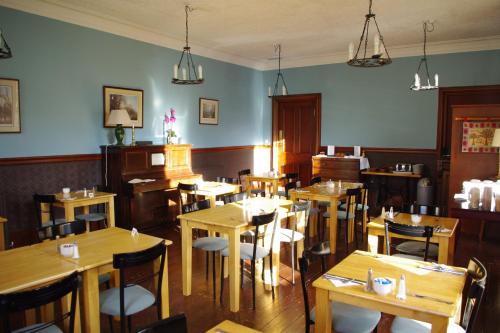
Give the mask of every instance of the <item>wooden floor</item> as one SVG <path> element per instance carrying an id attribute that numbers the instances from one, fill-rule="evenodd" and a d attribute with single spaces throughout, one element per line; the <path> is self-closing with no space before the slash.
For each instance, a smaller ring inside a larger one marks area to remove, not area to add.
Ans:
<path id="1" fill-rule="evenodd" d="M 172 240 L 174 244 L 169 247 L 170 306 L 171 314 L 185 313 L 187 317 L 189 332 L 203 332 L 225 319 L 229 319 L 264 332 L 304 332 L 304 311 L 302 293 L 300 283 L 300 274 L 296 272 L 296 286 L 291 285 L 291 275 L 289 251 L 288 245 L 282 245 L 280 286 L 276 295 L 276 300 L 272 300 L 271 292 L 264 290 L 262 282 L 258 276 L 256 287 L 257 299 L 256 310 L 252 310 L 251 286 L 250 280 L 246 277 L 241 295 L 240 311 L 234 314 L 228 310 L 228 295 L 227 290 L 228 280 L 225 281 L 225 293 L 222 305 L 219 301 L 218 294 L 215 302 L 212 297 L 212 282 L 210 276 L 208 281 L 205 280 L 205 257 L 203 252 L 193 250 L 193 284 L 192 295 L 186 298 L 182 294 L 180 232 L 176 229 L 154 231 L 152 234 Z M 456 265 L 465 266 L 471 256 L 476 256 L 486 264 L 489 271 L 486 294 L 474 332 L 500 332 L 500 264 L 500 245 L 499 241 L 487 240 L 479 243 L 476 237 L 461 235 L 458 242 L 455 260 Z M 134 329 L 145 325 L 156 320 L 154 309 L 149 309 L 143 313 L 133 317 L 133 325 Z M 378 333 L 389 332 L 391 316 L 384 315 L 378 328 Z M 345 255 L 341 243 L 338 249 L 339 255 L 330 257 L 330 265 L 341 259 Z M 101 317 L 101 327 L 104 332 L 109 332 L 107 318 Z M 217 273 L 217 294 L 219 291 L 220 280 Z M 311 289 L 310 298 L 314 301 L 314 293 Z M 118 331 L 117 324 L 114 331 Z"/>

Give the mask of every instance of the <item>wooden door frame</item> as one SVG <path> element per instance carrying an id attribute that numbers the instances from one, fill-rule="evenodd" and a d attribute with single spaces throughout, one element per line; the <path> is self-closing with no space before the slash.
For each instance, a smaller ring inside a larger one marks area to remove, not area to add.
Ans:
<path id="1" fill-rule="evenodd" d="M 316 103 L 316 109 L 318 113 L 316 119 L 316 133 L 314 147 L 314 154 L 318 154 L 320 149 L 321 139 L 321 93 L 311 93 L 309 94 L 303 94 L 280 96 L 276 96 L 272 97 L 272 124 L 271 157 L 271 168 L 273 164 L 274 154 L 274 143 L 278 138 L 279 134 L 278 129 L 278 110 L 279 102 L 284 101 L 288 102 L 298 100 L 302 100 L 305 98 L 309 98 Z"/>

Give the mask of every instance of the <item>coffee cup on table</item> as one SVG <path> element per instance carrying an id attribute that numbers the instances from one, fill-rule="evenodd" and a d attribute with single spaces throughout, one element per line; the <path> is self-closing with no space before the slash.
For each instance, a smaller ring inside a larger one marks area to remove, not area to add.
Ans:
<path id="1" fill-rule="evenodd" d="M 69 187 L 66 187 L 62 188 L 63 197 L 65 198 L 69 198 L 70 196 L 70 189 Z"/>

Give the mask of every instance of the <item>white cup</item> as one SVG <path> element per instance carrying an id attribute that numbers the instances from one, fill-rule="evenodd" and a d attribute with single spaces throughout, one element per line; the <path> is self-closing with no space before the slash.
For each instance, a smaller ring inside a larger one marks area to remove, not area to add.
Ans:
<path id="1" fill-rule="evenodd" d="M 63 188 L 62 189 L 63 197 L 66 198 L 70 197 L 70 189 L 69 187 L 65 187 Z"/>
<path id="2" fill-rule="evenodd" d="M 471 208 L 475 209 L 479 208 L 480 194 L 480 189 L 477 187 L 472 187 L 469 192 L 470 209 Z"/>

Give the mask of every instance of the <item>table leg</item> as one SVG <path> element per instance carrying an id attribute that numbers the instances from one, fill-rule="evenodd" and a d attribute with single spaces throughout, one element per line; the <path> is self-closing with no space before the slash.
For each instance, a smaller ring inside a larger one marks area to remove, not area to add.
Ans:
<path id="1" fill-rule="evenodd" d="M 247 195 L 250 199 L 251 195 L 251 186 L 252 182 L 249 176 L 246 176 L 245 179 L 246 189 Z"/>
<path id="2" fill-rule="evenodd" d="M 182 264 L 183 286 L 183 295 L 187 296 L 191 295 L 192 273 L 192 229 L 189 225 L 187 220 L 181 218 L 181 227 L 182 249 Z"/>
<path id="3" fill-rule="evenodd" d="M 272 183 L 273 187 L 273 196 L 277 195 L 278 191 L 278 180 L 276 179 L 275 181 L 274 179 Z"/>
<path id="4" fill-rule="evenodd" d="M 329 230 L 330 250 L 331 254 L 335 254 L 336 253 L 337 231 L 338 220 L 337 219 L 337 198 L 332 198 L 330 201 L 330 206 L 328 209 L 330 213 L 329 224 Z"/>
<path id="5" fill-rule="evenodd" d="M 357 207 L 355 206 L 356 202 L 355 197 L 352 197 L 351 199 L 349 216 L 353 216 L 352 221 L 345 221 L 347 222 L 348 232 L 348 240 L 350 244 L 354 241 L 354 233 L 356 229 L 355 226 L 356 221 L 355 216 Z"/>
<path id="6" fill-rule="evenodd" d="M 449 318 L 443 317 L 438 317 L 433 320 L 431 324 L 432 324 L 431 333 L 446 333 L 449 322 Z"/>
<path id="7" fill-rule="evenodd" d="M 373 254 L 377 254 L 378 252 L 378 237 L 375 233 L 374 235 L 370 227 L 368 227 L 368 251 L 372 253 Z"/>
<path id="8" fill-rule="evenodd" d="M 451 251 L 454 251 L 454 247 L 453 244 L 450 248 L 450 242 L 454 244 L 454 239 L 453 239 L 446 237 L 439 237 L 438 250 L 438 263 L 440 264 L 444 264 L 449 265 L 453 263 L 453 257 L 454 253 Z"/>
<path id="9" fill-rule="evenodd" d="M 70 203 L 68 203 L 67 200 L 64 204 L 65 212 L 65 218 L 66 222 L 69 222 L 74 221 L 75 217 L 74 215 L 74 211 L 75 207 Z"/>
<path id="10" fill-rule="evenodd" d="M 297 215 L 298 222 L 297 227 L 297 231 L 301 233 L 305 236 L 305 216 L 304 212 L 299 212 Z M 298 259 L 302 256 L 304 249 L 304 239 L 297 241 L 296 263 L 296 270 L 299 270 L 299 261 Z M 293 242 L 292 244 L 291 242 L 291 246 L 294 246 Z M 296 272 L 292 272 L 293 275 Z M 293 222 L 296 223 L 296 221 Z"/>
<path id="11" fill-rule="evenodd" d="M 107 206 L 107 220 L 108 228 L 113 227 L 115 227 L 115 214 L 114 201 L 114 197 L 112 197 L 108 199 Z"/>
<path id="12" fill-rule="evenodd" d="M 329 293 L 327 290 L 316 288 L 316 313 L 315 332 L 320 333 L 327 333 L 331 332 L 332 322 L 332 317 L 330 304 L 329 299 Z"/>
<path id="13" fill-rule="evenodd" d="M 77 333 L 81 332 L 80 310 L 78 294 L 78 290 L 75 295 L 76 297 L 76 302 L 74 318 L 74 332 Z M 69 294 L 61 300 L 61 305 L 63 314 L 64 313 L 68 313 L 71 309 L 71 294 Z M 69 319 L 64 321 L 64 331 L 67 332 L 69 331 Z"/>
<path id="14" fill-rule="evenodd" d="M 169 317 L 169 299 L 168 276 L 168 250 L 166 250 L 165 256 L 165 260 L 162 278 L 161 293 L 161 319 L 165 319 L 165 318 Z M 155 261 L 155 266 L 154 268 L 156 273 L 159 270 L 161 261 L 162 260 L 158 259 L 156 260 Z"/>
<path id="15" fill-rule="evenodd" d="M 84 332 L 91 333 L 100 332 L 100 321 L 99 298 L 98 273 L 98 268 L 93 269 L 85 270 L 82 275 L 82 284 L 83 316 Z"/>
<path id="16" fill-rule="evenodd" d="M 240 232 L 239 228 L 235 228 L 230 231 L 228 235 L 229 237 L 229 281 L 230 303 L 230 311 L 235 312 L 239 312 L 240 276 L 239 272 L 240 260 L 240 242 L 239 238 Z"/>

